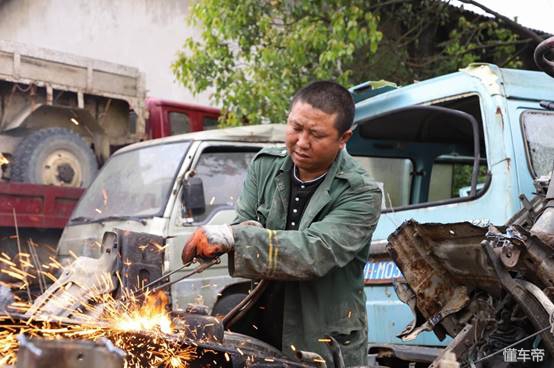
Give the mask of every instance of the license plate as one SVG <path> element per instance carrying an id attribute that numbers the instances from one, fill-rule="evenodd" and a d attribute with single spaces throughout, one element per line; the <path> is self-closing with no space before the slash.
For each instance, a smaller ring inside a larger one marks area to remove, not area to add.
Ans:
<path id="1" fill-rule="evenodd" d="M 392 283 L 392 279 L 402 277 L 402 274 L 400 270 L 393 261 L 374 261 L 370 260 L 365 266 L 364 271 L 365 284 L 379 284 Z"/>

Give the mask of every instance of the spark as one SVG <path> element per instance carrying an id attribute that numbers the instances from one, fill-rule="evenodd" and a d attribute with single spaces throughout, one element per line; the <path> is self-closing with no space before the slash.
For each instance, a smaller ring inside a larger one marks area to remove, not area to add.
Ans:
<path id="1" fill-rule="evenodd" d="M 1 153 L 0 154 L 0 165 L 4 165 L 9 163 L 9 162 L 8 158 Z M 0 362 L 1 364 L 1 359 Z"/>
<path id="2" fill-rule="evenodd" d="M 168 295 L 161 291 L 154 293 L 146 292 L 143 298 L 138 298 L 130 289 L 122 289 L 122 299 L 116 299 L 110 294 L 103 294 L 95 299 L 83 303 L 71 316 L 72 320 L 80 323 L 68 323 L 59 316 L 50 316 L 46 319 L 31 318 L 23 321 L 8 314 L 0 314 L 0 366 L 7 365 L 15 366 L 19 344 L 16 336 L 23 334 L 30 338 L 39 338 L 51 340 L 66 339 L 85 339 L 95 341 L 106 337 L 126 353 L 125 367 L 172 368 L 187 368 L 190 361 L 197 358 L 196 346 L 183 346 L 178 338 L 182 332 L 176 330 L 166 309 L 169 301 Z M 10 262 L 16 264 L 6 255 L 1 253 L 0 260 L 14 269 L 2 271 L 12 277 L 14 282 L 5 284 L 14 290 L 21 289 L 21 280 L 25 275 L 33 276 L 26 272 L 11 266 Z M 8 306 L 8 313 L 24 314 L 32 306 L 19 298 L 16 293 L 14 302 Z M 101 275 L 98 280 L 104 283 L 112 283 L 111 278 Z M 55 282 L 53 274 L 42 272 Z M 100 314 L 95 313 L 98 306 L 102 306 Z M 31 264 L 28 269 L 35 268 Z M 53 260 L 52 265 L 58 263 Z"/>
<path id="3" fill-rule="evenodd" d="M 68 251 L 68 252 L 70 255 L 71 256 L 75 259 L 79 258 L 78 257 L 71 249 L 69 250 Z"/>
<path id="4" fill-rule="evenodd" d="M 167 246 L 168 245 L 163 246 L 155 242 L 152 242 L 152 243 L 156 248 L 158 252 L 160 252 L 164 250 Z"/>

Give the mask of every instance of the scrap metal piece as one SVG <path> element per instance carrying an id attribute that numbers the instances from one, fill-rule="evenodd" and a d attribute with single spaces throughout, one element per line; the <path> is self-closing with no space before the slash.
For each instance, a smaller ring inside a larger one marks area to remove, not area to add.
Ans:
<path id="1" fill-rule="evenodd" d="M 513 279 L 509 272 L 503 268 L 501 261 L 493 249 L 493 245 L 490 241 L 484 240 L 482 246 L 485 253 L 494 267 L 498 278 L 502 282 L 502 287 L 510 293 L 513 297 L 537 330 L 541 329 L 549 325 L 554 306 L 545 294 L 537 287 L 528 282 L 520 280 Z M 554 355 L 554 336 L 549 331 L 545 331 L 541 335 L 544 344 L 550 354 Z"/>
<path id="2" fill-rule="evenodd" d="M 381 361 L 382 359 L 394 357 L 404 362 L 421 363 L 429 364 L 434 361 L 439 354 L 445 349 L 441 348 L 424 346 L 420 345 L 398 344 L 369 344 L 369 359 L 373 358 L 377 361 Z M 376 362 L 372 364 L 376 364 Z"/>
<path id="3" fill-rule="evenodd" d="M 414 292 L 410 287 L 408 283 L 399 279 L 393 279 L 393 286 L 398 297 L 400 301 L 408 305 L 413 315 L 413 319 L 397 337 L 405 336 L 411 334 L 416 327 L 419 323 L 418 318 L 419 315 L 417 311 L 417 300 L 416 296 Z"/>
<path id="4" fill-rule="evenodd" d="M 489 230 L 486 234 L 487 239 L 494 240 L 496 244 L 495 250 L 504 266 L 510 269 L 514 268 L 518 265 L 522 252 L 526 250 L 525 243 L 527 237 L 520 232 L 516 227 L 512 226 L 508 227 L 505 234 L 500 232 L 496 227 L 490 225 Z"/>
<path id="5" fill-rule="evenodd" d="M 82 256 L 77 258 L 63 273 L 57 281 L 47 289 L 45 293 L 39 296 L 25 315 L 28 318 L 34 318 L 54 316 L 64 318 L 70 318 L 77 309 L 93 298 L 110 292 L 116 289 L 117 283 L 116 271 L 119 267 L 117 265 L 120 259 L 117 249 L 117 235 L 112 232 L 107 232 L 104 237 L 102 245 L 102 256 L 97 259 Z"/>
<path id="6" fill-rule="evenodd" d="M 518 262 L 522 265 L 521 269 L 530 281 L 538 284 L 543 288 L 554 287 L 554 278 L 551 276 L 554 275 L 554 259 L 551 254 L 554 254 L 554 244 L 547 241 L 553 236 L 534 232 L 530 232 L 516 225 L 512 226 L 525 236 L 525 241 L 521 248 L 526 250 L 522 261 Z"/>
<path id="7" fill-rule="evenodd" d="M 454 354 L 455 357 L 464 356 L 467 352 L 473 341 L 475 334 L 475 327 L 470 324 L 466 325 L 454 339 L 437 357 L 429 367 L 430 368 L 434 368 L 441 367 L 441 361 L 450 354 Z"/>
<path id="8" fill-rule="evenodd" d="M 416 299 L 415 304 L 425 323 L 410 327 L 403 334 L 403 339 L 412 339 L 421 331 L 433 330 L 439 338 L 444 338 L 444 331 L 454 337 L 466 324 L 458 320 L 452 316 L 469 304 L 470 300 L 469 296 L 472 291 L 478 288 L 486 291 L 492 295 L 499 295 L 500 285 L 493 268 L 489 264 L 481 249 L 480 244 L 488 228 L 476 226 L 468 222 L 452 224 L 420 224 L 410 219 L 401 225 L 388 239 L 387 250 L 402 272 Z"/>
<path id="9" fill-rule="evenodd" d="M 120 297 L 123 290 L 130 291 L 139 290 L 147 284 L 154 280 L 159 279 L 162 275 L 164 256 L 163 248 L 165 244 L 163 237 L 145 233 L 127 231 L 119 229 L 114 229 L 117 234 L 118 244 L 122 262 L 120 275 L 122 284 L 118 292 Z"/>
<path id="10" fill-rule="evenodd" d="M 429 318 L 427 321 L 407 334 L 402 333 L 398 336 L 404 341 L 409 341 L 415 339 L 421 332 L 428 331 L 432 331 L 435 327 L 438 324 L 446 317 L 459 311 L 467 305 L 469 304 L 470 300 L 468 296 L 468 291 L 464 286 L 455 288 L 451 296 L 450 301 L 437 313 Z"/>
<path id="11" fill-rule="evenodd" d="M 325 361 L 319 354 L 312 352 L 300 351 L 300 350 L 296 352 L 296 358 L 301 362 L 308 363 L 312 363 L 310 364 L 317 363 L 316 367 L 321 368 L 326 368 L 327 366 Z"/>
<path id="12" fill-rule="evenodd" d="M 31 339 L 27 339 L 23 334 L 18 337 L 20 345 L 19 351 L 17 355 L 17 361 L 16 368 L 94 368 L 98 367 L 107 368 L 124 368 L 125 353 L 113 345 L 108 339 L 101 339 L 95 342 L 91 341 L 73 340 L 51 340 L 35 338 Z"/>

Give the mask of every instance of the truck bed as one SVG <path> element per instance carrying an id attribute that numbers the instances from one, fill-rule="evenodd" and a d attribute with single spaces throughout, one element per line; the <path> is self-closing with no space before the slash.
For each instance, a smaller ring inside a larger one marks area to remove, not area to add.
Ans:
<path id="1" fill-rule="evenodd" d="M 63 229 L 79 199 L 84 191 L 84 188 L 72 188 L 51 186 L 22 183 L 10 183 L 0 182 L 0 227 L 14 227 L 14 208 L 16 216 L 18 228 L 25 228 Z"/>
<path id="2" fill-rule="evenodd" d="M 13 82 L 43 84 L 48 84 L 55 88 L 71 90 L 75 92 L 82 91 L 93 94 L 104 95 L 119 98 L 123 96 L 138 98 L 144 100 L 145 93 L 143 75 L 136 68 L 66 53 L 14 42 L 0 40 L 0 74 L 2 78 Z"/>

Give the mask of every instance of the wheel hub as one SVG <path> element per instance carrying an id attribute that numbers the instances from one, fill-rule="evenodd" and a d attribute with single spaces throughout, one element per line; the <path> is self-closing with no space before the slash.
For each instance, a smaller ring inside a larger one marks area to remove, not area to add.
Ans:
<path id="1" fill-rule="evenodd" d="M 58 150 L 51 152 L 46 158 L 42 170 L 42 180 L 44 184 L 51 185 L 75 187 L 80 187 L 82 180 L 82 171 L 80 163 L 76 155 L 69 151 L 65 150 Z"/>
<path id="2" fill-rule="evenodd" d="M 58 167 L 57 169 L 58 173 L 57 178 L 62 181 L 66 183 L 71 183 L 75 174 L 75 172 L 72 167 L 68 164 L 63 164 L 59 166 Z"/>

